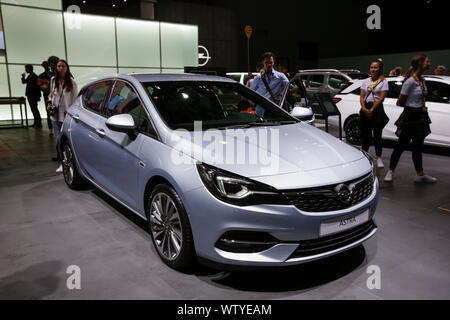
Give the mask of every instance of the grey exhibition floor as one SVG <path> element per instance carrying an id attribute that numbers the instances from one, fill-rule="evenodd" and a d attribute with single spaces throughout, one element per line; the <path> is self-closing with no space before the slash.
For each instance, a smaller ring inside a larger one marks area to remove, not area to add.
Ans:
<path id="1" fill-rule="evenodd" d="M 206 268 L 199 268 L 195 274 L 183 274 L 170 269 L 161 262 L 152 246 L 144 222 L 94 188 L 76 192 L 67 188 L 61 175 L 55 173 L 56 163 L 49 160 L 54 154 L 54 144 L 46 129 L 12 129 L 0 131 L 0 299 L 450 299 L 450 157 L 426 154 L 423 159 L 428 172 L 439 178 L 438 183 L 431 185 L 417 185 L 412 182 L 411 152 L 404 153 L 393 184 L 381 182 L 379 206 L 376 215 L 380 231 L 363 246 L 324 260 L 295 267 L 244 272 L 222 273 Z M 68 290 L 66 268 L 71 265 L 78 265 L 81 269 L 81 290 Z M 366 270 L 369 265 L 378 265 L 381 271 L 381 289 L 368 290 L 366 283 L 368 276 Z M 393 149 L 386 149 L 383 157 L 386 163 Z"/>

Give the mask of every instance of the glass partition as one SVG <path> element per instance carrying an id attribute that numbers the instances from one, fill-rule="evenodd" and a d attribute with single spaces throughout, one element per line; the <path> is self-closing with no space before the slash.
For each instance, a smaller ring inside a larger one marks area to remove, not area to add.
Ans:
<path id="1" fill-rule="evenodd" d="M 60 0 L 0 0 L 0 3 L 19 5 L 26 6 L 44 8 L 49 9 L 62 10 L 62 1 Z"/>
<path id="2" fill-rule="evenodd" d="M 186 66 L 198 66 L 198 27 L 196 26 L 183 25 L 167 23 L 160 23 L 161 31 L 162 68 L 166 67 L 175 68 L 183 68 Z"/>
<path id="3" fill-rule="evenodd" d="M 8 59 L 8 63 L 22 63 L 39 64 L 50 56 L 55 55 L 59 57 L 65 58 L 62 12 L 36 9 L 6 5 L 2 5 L 1 8 L 3 19 L 4 34 Z"/>
<path id="4" fill-rule="evenodd" d="M 21 83 L 21 76 L 25 71 L 24 65 L 13 65 L 9 64 L 9 72 L 11 89 L 11 93 L 13 97 L 25 96 L 25 91 L 26 85 Z M 38 104 L 38 108 L 40 112 L 42 118 L 46 118 L 46 115 L 43 98 L 41 94 L 41 99 Z M 40 64 L 33 64 L 33 72 L 38 75 L 44 71 Z M 15 104 L 14 109 L 14 119 L 20 119 L 20 113 L 19 106 Z M 33 117 L 27 101 L 27 111 L 29 119 L 33 119 Z"/>
<path id="5" fill-rule="evenodd" d="M 97 79 L 104 76 L 115 75 L 117 74 L 117 69 L 114 67 L 70 67 L 71 71 L 77 84 L 79 90 L 86 84 L 89 82 Z"/>
<path id="6" fill-rule="evenodd" d="M 114 18 L 79 14 L 65 13 L 64 15 L 66 38 L 68 60 L 71 65 L 90 66 L 117 66 Z"/>
<path id="7" fill-rule="evenodd" d="M 160 67 L 160 56 L 159 33 L 159 22 L 125 19 L 116 19 L 118 53 L 118 64 L 122 67 Z"/>
<path id="8" fill-rule="evenodd" d="M 67 13 L 62 11 L 61 0 L 0 0 L 0 10 L 2 17 L 4 35 L 6 50 L 0 50 L 0 96 L 25 96 L 25 86 L 21 82 L 21 75 L 26 64 L 33 64 L 35 74 L 43 73 L 41 63 L 52 55 L 67 60 L 79 88 L 91 81 L 103 76 L 115 75 L 117 72 L 129 74 L 136 73 L 184 73 L 184 66 L 198 66 L 198 27 L 196 26 L 90 15 Z M 10 105 L 0 108 L 0 120 L 10 120 Z M 38 106 L 42 117 L 46 117 L 43 96 Z M 14 106 L 14 118 L 18 119 L 20 115 L 18 106 Z M 28 106 L 28 118 L 33 118 Z"/>

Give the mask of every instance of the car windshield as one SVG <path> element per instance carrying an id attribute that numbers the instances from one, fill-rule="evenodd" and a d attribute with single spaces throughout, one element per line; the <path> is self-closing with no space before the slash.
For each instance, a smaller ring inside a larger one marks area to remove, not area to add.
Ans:
<path id="1" fill-rule="evenodd" d="M 179 129 L 194 130 L 194 121 L 201 121 L 203 129 L 215 128 L 220 129 L 267 125 L 281 125 L 299 122 L 278 107 L 255 92 L 242 85 L 236 83 L 205 81 L 168 81 L 164 82 L 149 82 L 143 84 L 157 110 L 170 129 Z"/>
<path id="2" fill-rule="evenodd" d="M 365 73 L 346 73 L 347 75 L 353 79 L 365 79 L 369 77 L 369 75 Z"/>

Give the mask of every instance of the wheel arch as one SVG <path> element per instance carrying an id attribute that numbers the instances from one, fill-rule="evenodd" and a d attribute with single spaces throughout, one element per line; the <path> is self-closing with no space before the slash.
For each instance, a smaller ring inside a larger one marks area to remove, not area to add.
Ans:
<path id="1" fill-rule="evenodd" d="M 349 121 L 353 119 L 354 118 L 359 118 L 359 114 L 355 113 L 354 113 L 352 114 L 351 114 L 348 116 L 347 117 L 344 121 L 343 126 L 343 128 L 344 130 Z"/>
<path id="2" fill-rule="evenodd" d="M 148 199 L 151 193 L 156 186 L 161 183 L 165 183 L 176 190 L 172 183 L 170 183 L 170 181 L 164 177 L 160 175 L 153 175 L 147 182 L 144 191 L 143 201 L 144 203 L 144 213 L 146 218 L 149 218 L 147 217 L 148 207 L 148 203 L 147 199 Z"/>

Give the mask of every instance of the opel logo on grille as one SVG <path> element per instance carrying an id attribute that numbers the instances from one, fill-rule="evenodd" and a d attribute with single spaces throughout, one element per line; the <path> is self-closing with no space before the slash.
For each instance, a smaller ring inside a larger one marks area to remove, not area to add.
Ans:
<path id="1" fill-rule="evenodd" d="M 347 204 L 351 201 L 351 197 L 353 192 L 353 188 L 348 186 L 344 184 L 338 184 L 334 189 L 336 193 L 337 198 L 342 202 L 346 204 Z"/>

